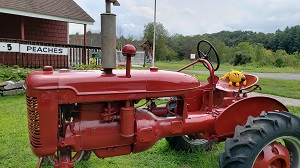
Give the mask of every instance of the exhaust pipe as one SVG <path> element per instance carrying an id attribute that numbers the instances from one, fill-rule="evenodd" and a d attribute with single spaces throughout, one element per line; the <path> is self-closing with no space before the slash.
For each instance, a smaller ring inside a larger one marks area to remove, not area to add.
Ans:
<path id="1" fill-rule="evenodd" d="M 101 43 L 102 67 L 105 74 L 112 74 L 112 70 L 116 68 L 116 15 L 111 13 L 111 4 L 112 2 L 114 6 L 120 6 L 120 5 L 117 0 L 105 0 L 106 2 L 106 13 L 102 13 L 101 16 Z"/>

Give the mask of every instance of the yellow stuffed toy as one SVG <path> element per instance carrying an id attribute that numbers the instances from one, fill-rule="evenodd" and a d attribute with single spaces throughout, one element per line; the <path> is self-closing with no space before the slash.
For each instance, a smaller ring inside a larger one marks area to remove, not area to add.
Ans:
<path id="1" fill-rule="evenodd" d="M 243 85 L 246 85 L 246 77 L 239 71 L 232 70 L 232 71 L 227 73 L 220 79 L 225 80 L 226 80 L 227 76 L 229 79 L 229 83 L 227 84 L 231 87 L 234 82 L 235 86 L 240 86 L 240 82 L 243 82 Z"/>

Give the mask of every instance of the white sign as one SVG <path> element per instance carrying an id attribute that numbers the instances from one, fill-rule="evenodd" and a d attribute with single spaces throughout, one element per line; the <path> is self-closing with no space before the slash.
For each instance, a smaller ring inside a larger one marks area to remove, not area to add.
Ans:
<path id="1" fill-rule="evenodd" d="M 45 54 L 58 55 L 68 55 L 68 48 L 54 47 L 48 46 L 44 46 L 32 45 L 20 44 L 20 52 L 23 53 L 41 54 Z"/>
<path id="2" fill-rule="evenodd" d="M 195 54 L 190 54 L 190 60 L 195 60 Z"/>
<path id="3" fill-rule="evenodd" d="M 0 42 L 0 52 L 19 52 L 19 43 L 12 43 Z"/>

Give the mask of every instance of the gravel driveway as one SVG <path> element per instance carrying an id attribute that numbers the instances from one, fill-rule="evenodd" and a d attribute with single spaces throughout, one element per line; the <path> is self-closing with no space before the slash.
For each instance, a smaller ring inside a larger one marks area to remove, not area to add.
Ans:
<path id="1" fill-rule="evenodd" d="M 300 74 L 288 73 L 249 73 L 257 76 L 260 78 L 271 78 L 276 79 L 291 80 L 299 80 L 300 82 Z M 299 87 L 300 89 L 300 86 Z"/>

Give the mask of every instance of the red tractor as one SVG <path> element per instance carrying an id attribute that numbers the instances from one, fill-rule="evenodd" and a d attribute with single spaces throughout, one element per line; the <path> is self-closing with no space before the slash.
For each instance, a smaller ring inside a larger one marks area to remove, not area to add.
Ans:
<path id="1" fill-rule="evenodd" d="M 210 148 L 213 143 L 226 140 L 225 152 L 219 156 L 221 168 L 260 168 L 275 167 L 296 168 L 300 167 L 300 118 L 290 113 L 284 105 L 276 100 L 268 97 L 247 97 L 247 90 L 253 91 L 258 87 L 257 83 L 258 79 L 255 75 L 246 74 L 247 85 L 229 86 L 227 80 L 222 80 L 214 74 L 219 67 L 219 57 L 213 45 L 209 41 L 201 40 L 197 47 L 199 59 L 175 72 L 160 70 L 154 66 L 147 70 L 130 70 L 131 59 L 136 53 L 134 46 L 126 45 L 121 52 L 127 57 L 126 70 L 115 70 L 116 65 L 115 54 L 115 15 L 110 13 L 110 4 L 115 2 L 106 0 L 108 13 L 102 14 L 102 71 L 94 70 L 83 70 L 79 71 L 67 70 L 54 71 L 51 66 L 45 66 L 42 71 L 33 72 L 27 76 L 26 83 L 27 88 L 26 92 L 29 134 L 31 148 L 35 155 L 40 157 L 39 167 L 44 158 L 49 158 L 54 161 L 54 166 L 59 168 L 66 167 L 74 167 L 74 161 L 88 160 L 92 151 L 97 157 L 102 158 L 123 155 L 145 151 L 150 148 L 161 138 L 166 138 L 171 147 L 178 150 L 191 150 L 195 148 Z M 207 82 L 200 82 L 196 77 L 179 72 L 197 63 L 201 63 L 209 70 L 209 77 Z M 155 103 L 158 98 L 164 105 Z"/>

